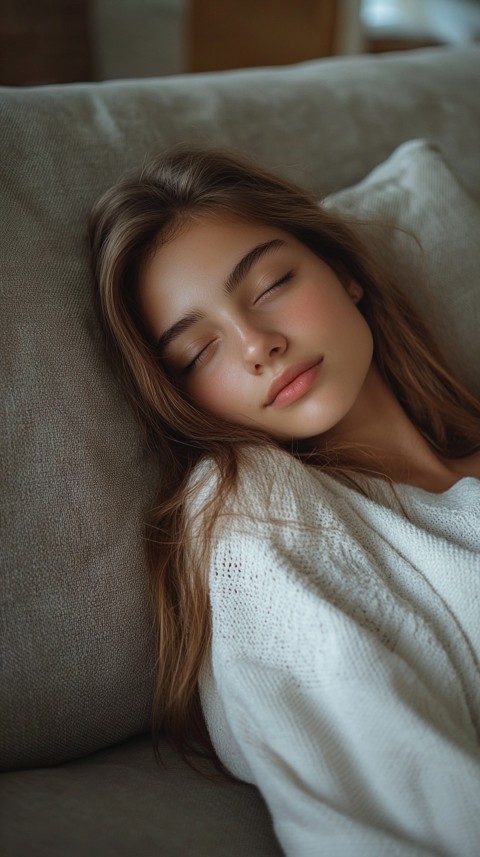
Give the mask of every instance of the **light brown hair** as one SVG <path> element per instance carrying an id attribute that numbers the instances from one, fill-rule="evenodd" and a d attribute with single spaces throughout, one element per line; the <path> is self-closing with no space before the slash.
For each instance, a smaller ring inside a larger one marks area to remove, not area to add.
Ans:
<path id="1" fill-rule="evenodd" d="M 140 267 L 191 218 L 233 216 L 275 227 L 291 234 L 332 267 L 342 282 L 352 276 L 365 291 L 359 306 L 372 331 L 376 365 L 413 423 L 437 453 L 447 458 L 460 458 L 479 448 L 480 403 L 449 373 L 431 334 L 382 264 L 373 256 L 360 236 L 361 228 L 320 206 L 314 195 L 243 157 L 226 151 L 177 148 L 153 160 L 137 174 L 123 179 L 100 199 L 92 212 L 89 229 L 94 275 L 96 303 L 108 354 L 144 431 L 146 442 L 158 457 L 161 476 L 158 499 L 147 520 L 146 529 L 151 602 L 157 635 L 157 670 L 151 731 L 156 748 L 162 729 L 185 757 L 204 752 L 222 768 L 214 753 L 202 715 L 198 690 L 199 674 L 207 652 L 211 634 L 207 574 L 209 545 L 216 517 L 227 495 L 235 489 L 241 451 L 246 445 L 263 444 L 280 447 L 361 490 L 355 480 L 356 474 L 365 473 L 386 478 L 368 452 L 344 445 L 327 449 L 309 448 L 308 442 L 294 445 L 282 444 L 257 431 L 230 424 L 201 410 L 175 387 L 137 310 L 136 296 Z M 220 475 L 217 492 L 204 515 L 203 543 L 193 555 L 187 551 L 190 522 L 185 510 L 190 495 L 192 473 L 202 459 L 215 461 Z"/>

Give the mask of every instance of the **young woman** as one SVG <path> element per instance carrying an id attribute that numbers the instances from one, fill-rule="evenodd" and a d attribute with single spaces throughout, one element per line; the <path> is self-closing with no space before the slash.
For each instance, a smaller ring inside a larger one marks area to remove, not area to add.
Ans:
<path id="1" fill-rule="evenodd" d="M 175 150 L 158 159 L 105 194 L 93 211 L 90 229 L 98 308 L 108 350 L 151 446 L 163 462 L 158 502 L 147 523 L 152 604 L 158 631 L 158 670 L 153 723 L 155 737 L 162 727 L 183 753 L 205 750 L 222 769 L 259 787 L 270 808 L 279 840 L 288 855 L 475 855 L 480 841 L 480 403 L 454 379 L 431 335 L 391 277 L 360 239 L 361 229 L 320 207 L 311 194 L 235 155 L 217 151 Z"/>

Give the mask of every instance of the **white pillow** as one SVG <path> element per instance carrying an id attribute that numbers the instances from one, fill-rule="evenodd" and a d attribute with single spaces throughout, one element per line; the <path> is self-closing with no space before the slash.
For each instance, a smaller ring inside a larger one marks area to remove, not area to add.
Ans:
<path id="1" fill-rule="evenodd" d="M 411 235 L 397 229 L 387 229 L 369 225 L 361 228 L 394 268 L 399 283 L 430 326 L 453 372 L 471 391 L 480 397 L 480 208 L 456 179 L 444 161 L 438 148 L 427 140 L 413 140 L 403 144 L 383 163 L 358 184 L 327 197 L 323 202 L 326 207 L 356 217 L 385 221 L 412 231 L 422 246 Z"/>

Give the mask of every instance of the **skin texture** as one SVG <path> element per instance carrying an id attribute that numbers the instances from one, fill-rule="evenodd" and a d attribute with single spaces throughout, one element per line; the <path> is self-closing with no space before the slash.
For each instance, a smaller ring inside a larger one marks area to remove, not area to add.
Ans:
<path id="1" fill-rule="evenodd" d="M 361 287 L 352 283 L 347 291 L 329 267 L 295 238 L 279 230 L 254 224 L 206 221 L 194 224 L 159 252 L 145 270 L 140 291 L 142 311 L 155 338 L 193 308 L 205 315 L 165 349 L 167 364 L 184 390 L 207 410 L 237 423 L 261 427 L 279 439 L 312 437 L 333 427 L 350 411 L 361 390 L 371 363 L 373 346 L 370 330 L 355 303 L 361 296 Z M 257 260 L 231 295 L 225 294 L 224 283 L 238 261 L 251 249 L 273 239 L 282 239 L 286 245 L 270 251 Z M 271 384 L 286 370 L 292 373 L 315 364 L 315 369 L 269 404 Z M 198 361 L 186 372 L 182 371 L 198 355 Z M 289 274 L 291 278 L 282 283 L 277 282 Z"/>
<path id="2" fill-rule="evenodd" d="M 271 226 L 234 219 L 210 217 L 191 221 L 144 265 L 139 281 L 138 298 L 140 311 L 153 338 L 158 341 L 178 321 L 195 312 L 195 320 L 163 348 L 164 362 L 179 386 L 205 410 L 239 424 L 260 427 L 279 440 L 315 438 L 343 440 L 365 445 L 377 456 L 378 465 L 397 482 L 405 482 L 438 493 L 450 488 L 462 475 L 480 475 L 479 455 L 457 461 L 440 460 L 408 418 L 375 366 L 371 331 L 361 312 L 362 287 L 352 279 L 343 284 L 332 269 L 294 237 Z M 224 286 L 238 262 L 253 249 L 273 241 L 284 242 L 259 256 L 229 294 Z M 272 403 L 272 396 L 284 382 L 291 381 Z"/>

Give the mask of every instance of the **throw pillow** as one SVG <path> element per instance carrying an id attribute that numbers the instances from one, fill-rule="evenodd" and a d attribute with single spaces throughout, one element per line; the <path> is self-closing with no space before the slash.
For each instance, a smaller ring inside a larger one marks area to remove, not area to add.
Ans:
<path id="1" fill-rule="evenodd" d="M 323 205 L 353 217 L 384 222 L 401 229 L 369 225 L 360 228 L 394 268 L 399 283 L 431 328 L 451 370 L 474 393 L 480 397 L 480 283 L 480 208 L 460 184 L 445 162 L 436 146 L 426 140 L 412 140 L 402 145 L 383 163 L 376 168 L 361 182 L 326 198 Z"/>

